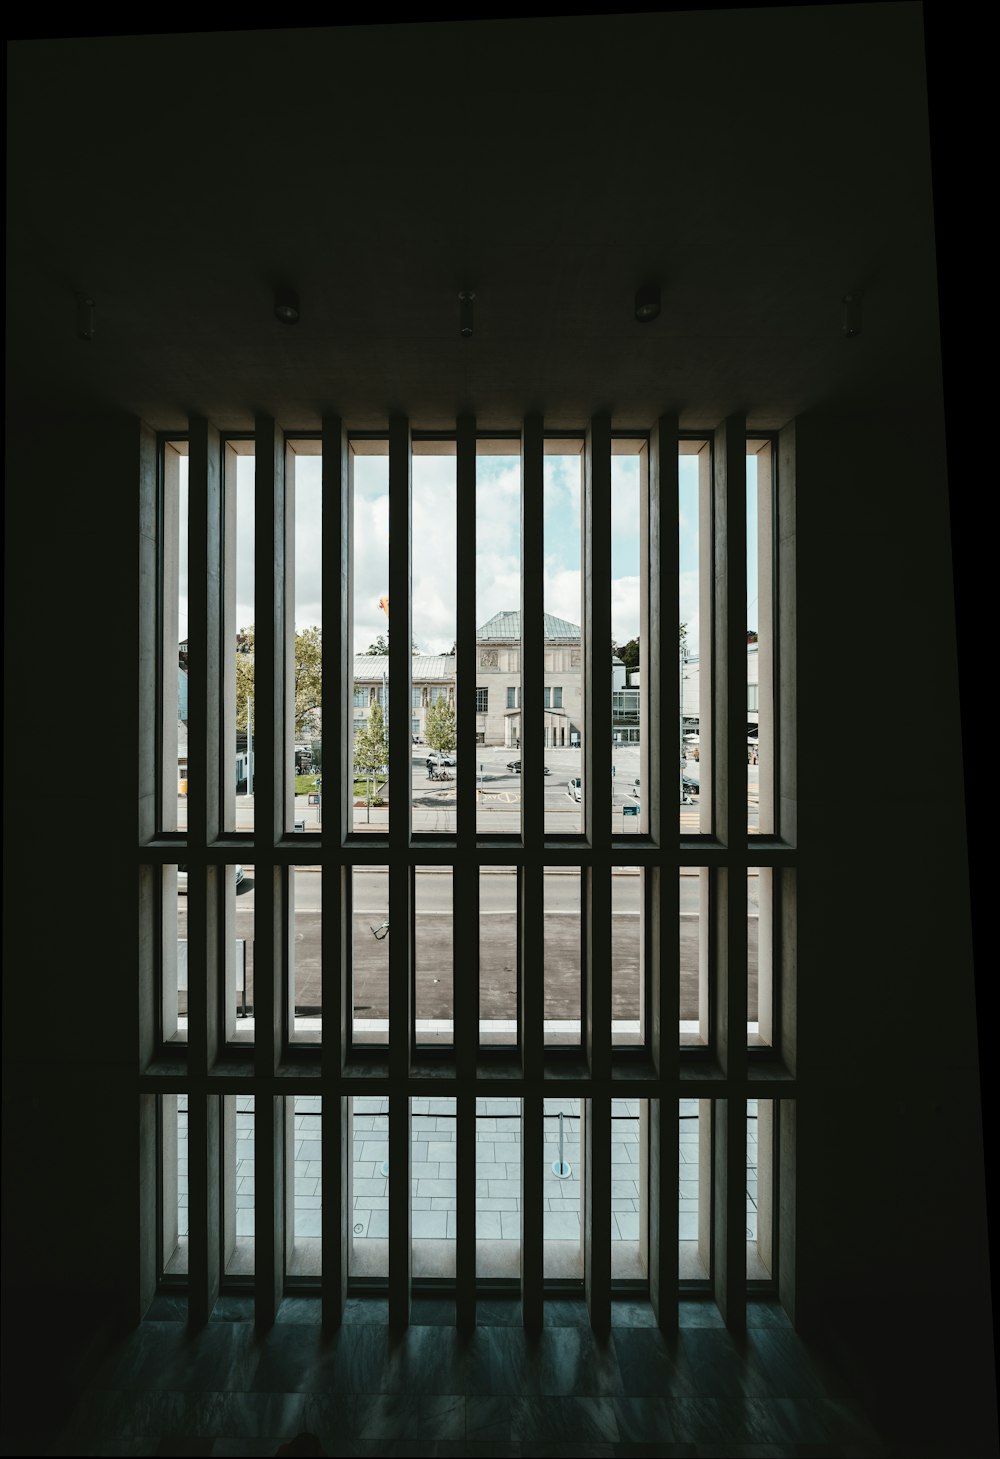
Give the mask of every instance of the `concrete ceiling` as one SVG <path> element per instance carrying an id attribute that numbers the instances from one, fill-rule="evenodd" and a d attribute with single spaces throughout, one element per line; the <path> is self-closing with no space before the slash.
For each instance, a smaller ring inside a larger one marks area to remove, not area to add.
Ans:
<path id="1" fill-rule="evenodd" d="M 289 428 L 314 428 L 329 408 L 360 429 L 383 428 L 389 411 L 403 410 L 417 429 L 447 428 L 466 409 L 486 428 L 516 428 L 526 410 L 541 410 L 551 426 L 580 426 L 591 412 L 610 410 L 614 426 L 645 426 L 666 409 L 698 428 L 739 410 L 758 428 L 774 427 L 819 402 L 893 407 L 932 397 L 941 385 L 921 7 L 880 4 L 593 17 L 16 42 L 9 47 L 8 226 L 8 405 L 35 407 L 66 393 L 133 411 L 158 429 L 182 429 L 189 411 L 207 414 L 223 430 L 247 429 L 260 408 Z M 662 315 L 647 326 L 633 320 L 633 292 L 647 278 L 661 283 Z M 273 289 L 282 283 L 299 291 L 303 317 L 291 328 L 273 318 Z M 844 339 L 840 299 L 850 291 L 863 293 L 863 333 Z M 83 290 L 95 298 L 95 335 L 77 338 L 75 295 Z M 476 290 L 474 337 L 459 336 L 458 291 Z"/>

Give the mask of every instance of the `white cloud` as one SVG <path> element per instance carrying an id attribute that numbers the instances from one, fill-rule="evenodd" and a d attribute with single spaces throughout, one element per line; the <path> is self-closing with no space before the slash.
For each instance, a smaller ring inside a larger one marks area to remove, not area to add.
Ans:
<path id="1" fill-rule="evenodd" d="M 611 583 L 611 610 L 612 636 L 615 642 L 621 645 L 640 634 L 640 577 L 637 575 L 615 579 Z"/>

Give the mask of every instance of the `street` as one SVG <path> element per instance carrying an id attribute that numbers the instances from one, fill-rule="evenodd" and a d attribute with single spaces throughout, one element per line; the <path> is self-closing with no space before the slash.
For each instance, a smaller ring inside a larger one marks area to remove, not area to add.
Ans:
<path id="1" fill-rule="evenodd" d="M 521 751 L 501 746 L 477 746 L 473 772 L 477 802 L 477 829 L 485 834 L 519 832 L 523 788 L 521 775 L 507 770 L 507 763 L 518 759 Z M 466 784 L 462 766 L 447 767 L 448 780 L 431 781 L 426 772 L 427 746 L 412 747 L 409 789 L 413 830 L 454 834 L 457 790 Z M 544 830 L 551 835 L 582 833 L 583 804 L 567 793 L 568 781 L 581 775 L 582 754 L 579 748 L 551 748 L 544 751 L 544 762 L 551 772 L 542 778 L 541 791 L 544 801 Z M 636 778 L 640 776 L 640 750 L 638 745 L 614 745 L 612 754 L 611 801 L 612 830 L 621 834 L 637 834 L 645 817 L 625 812 L 642 804 L 633 793 Z M 377 787 L 386 805 L 369 807 L 363 795 L 353 798 L 352 826 L 357 831 L 385 832 L 393 795 L 391 779 Z M 294 817 L 308 832 L 322 829 L 323 805 L 310 804 L 307 795 L 296 795 Z M 700 829 L 700 797 L 680 804 L 678 776 L 678 824 L 682 834 L 696 834 Z M 254 823 L 254 795 L 240 794 L 236 796 L 235 830 L 252 830 Z M 756 830 L 758 810 L 758 765 L 748 765 L 748 827 Z M 688 757 L 683 773 L 700 781 L 700 763 Z M 178 829 L 186 827 L 186 797 L 178 797 Z"/>
<path id="2" fill-rule="evenodd" d="M 416 1017 L 421 1020 L 451 1019 L 453 1005 L 452 978 L 465 964 L 453 940 L 452 879 L 445 868 L 417 869 L 415 926 Z M 512 868 L 495 868 L 480 874 L 480 1016 L 487 1021 L 516 1018 L 516 879 Z M 544 883 L 544 1017 L 548 1020 L 580 1019 L 580 891 L 579 872 L 548 871 Z M 355 869 L 352 893 L 352 953 L 355 1017 L 369 1021 L 387 1018 L 389 937 L 374 936 L 388 916 L 388 877 L 384 868 Z M 624 868 L 612 878 L 612 1019 L 631 1022 L 639 1018 L 641 950 L 640 939 L 640 875 Z M 293 913 L 292 966 L 296 1012 L 301 1017 L 321 1013 L 321 871 L 295 868 L 292 884 Z M 679 1020 L 698 1019 L 699 906 L 700 876 L 694 867 L 680 877 L 679 953 L 681 978 Z M 245 888 L 235 899 L 235 937 L 246 941 L 248 1007 L 253 1005 L 253 867 L 247 867 Z M 756 877 L 750 878 L 748 903 L 749 1017 L 756 1020 L 756 967 L 757 945 Z M 178 939 L 187 936 L 186 897 L 178 897 Z"/>

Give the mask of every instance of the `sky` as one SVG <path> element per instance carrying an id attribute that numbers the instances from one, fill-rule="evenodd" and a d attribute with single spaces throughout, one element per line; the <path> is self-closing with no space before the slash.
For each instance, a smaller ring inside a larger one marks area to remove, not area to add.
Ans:
<path id="1" fill-rule="evenodd" d="M 412 463 L 412 630 L 420 653 L 448 653 L 456 637 L 456 564 L 455 456 L 416 455 Z M 476 613 L 477 628 L 498 611 L 518 609 L 520 597 L 520 462 L 517 456 L 480 455 L 477 468 Z M 362 653 L 389 625 L 378 599 L 388 594 L 388 456 L 354 457 L 354 649 Z M 580 624 L 582 459 L 581 455 L 546 456 L 544 472 L 544 608 L 547 613 Z M 620 646 L 640 633 L 640 543 L 639 458 L 630 454 L 612 457 L 611 596 L 613 638 Z M 295 456 L 295 629 L 322 624 L 321 581 L 321 457 Z M 699 653 L 698 566 L 698 469 L 695 455 L 679 457 L 678 541 L 679 545 L 678 618 L 687 624 L 688 653 Z M 236 622 L 241 627 L 254 622 L 254 459 L 237 457 L 236 565 Z M 748 579 L 747 628 L 757 627 L 756 558 L 756 462 L 747 456 Z M 182 530 L 179 577 L 179 638 L 187 636 L 187 539 Z M 187 521 L 187 458 L 182 458 L 180 522 Z"/>

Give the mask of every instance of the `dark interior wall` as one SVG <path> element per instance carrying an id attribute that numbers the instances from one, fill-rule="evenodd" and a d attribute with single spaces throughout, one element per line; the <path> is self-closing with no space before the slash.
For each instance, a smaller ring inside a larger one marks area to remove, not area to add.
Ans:
<path id="1" fill-rule="evenodd" d="M 138 1317 L 137 920 L 136 908 L 137 538 L 138 423 L 133 418 L 87 410 L 85 403 L 53 400 L 43 419 L 8 418 L 5 560 L 5 859 L 3 1017 L 3 1263 L 5 1431 L 24 1399 L 28 1421 L 38 1424 L 38 1375 L 45 1374 L 45 1414 L 57 1412 L 114 1331 Z"/>
<path id="2" fill-rule="evenodd" d="M 800 861 L 798 941 L 798 1320 L 803 1331 L 828 1339 L 849 1362 L 875 1409 L 909 1416 L 924 1434 L 936 1417 L 948 1431 L 995 1415 L 976 1005 L 944 421 L 938 411 L 846 416 L 816 410 L 796 421 L 796 505 L 798 528 L 798 762 Z"/>

